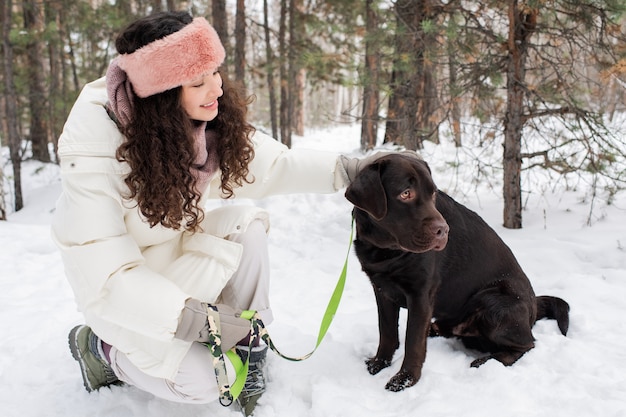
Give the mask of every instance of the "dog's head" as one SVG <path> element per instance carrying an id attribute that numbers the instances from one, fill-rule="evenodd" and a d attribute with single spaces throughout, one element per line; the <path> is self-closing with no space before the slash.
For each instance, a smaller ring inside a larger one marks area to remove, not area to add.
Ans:
<path id="1" fill-rule="evenodd" d="M 443 250 L 447 243 L 449 227 L 442 215 L 436 208 L 437 189 L 433 181 L 427 163 L 414 157 L 400 154 L 388 154 L 362 169 L 346 191 L 345 196 L 354 206 L 367 214 L 366 226 L 357 215 L 357 224 L 360 238 L 367 240 L 378 247 L 401 250 L 418 253 Z"/>

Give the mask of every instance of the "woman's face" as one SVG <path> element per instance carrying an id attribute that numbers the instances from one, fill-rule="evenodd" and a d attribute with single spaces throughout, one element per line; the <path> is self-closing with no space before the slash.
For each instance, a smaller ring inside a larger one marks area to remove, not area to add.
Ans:
<path id="1" fill-rule="evenodd" d="M 219 71 L 215 70 L 214 72 L 182 85 L 181 102 L 184 109 L 191 119 L 201 121 L 211 121 L 218 115 L 218 98 L 223 95 L 222 84 L 222 79 Z"/>

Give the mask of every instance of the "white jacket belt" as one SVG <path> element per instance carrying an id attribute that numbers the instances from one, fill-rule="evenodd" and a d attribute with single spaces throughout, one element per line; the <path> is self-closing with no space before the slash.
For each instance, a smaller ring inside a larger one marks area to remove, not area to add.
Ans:
<path id="1" fill-rule="evenodd" d="M 107 99 L 104 77 L 85 86 L 69 115 L 59 142 L 63 191 L 58 201 L 52 227 L 53 238 L 60 248 L 68 280 L 74 292 L 79 310 L 83 312 L 87 323 L 104 340 L 126 354 L 134 364 L 148 374 L 164 378 L 173 378 L 190 344 L 173 338 L 185 301 L 191 297 L 210 303 L 215 301 L 226 283 L 238 267 L 242 251 L 241 245 L 223 238 L 233 233 L 243 232 L 252 220 L 261 219 L 269 230 L 268 214 L 253 206 L 230 205 L 205 213 L 202 233 L 191 234 L 158 226 L 151 228 L 143 219 L 134 203 L 122 198 L 129 191 L 123 181 L 129 167 L 115 159 L 116 149 L 124 139 L 104 108 Z M 249 168 L 256 181 L 235 190 L 236 196 L 255 199 L 274 194 L 301 192 L 331 193 L 345 185 L 337 169 L 337 155 L 329 152 L 290 150 L 270 137 L 257 133 L 253 138 L 255 157 Z M 201 198 L 203 205 L 210 198 L 220 198 L 219 173 L 216 174 Z"/>

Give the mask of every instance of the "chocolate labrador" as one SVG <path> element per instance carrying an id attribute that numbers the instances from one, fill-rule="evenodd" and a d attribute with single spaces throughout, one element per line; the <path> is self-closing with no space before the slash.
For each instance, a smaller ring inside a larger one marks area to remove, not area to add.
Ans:
<path id="1" fill-rule="evenodd" d="M 346 190 L 346 198 L 353 204 L 356 227 L 355 251 L 364 271 L 372 283 L 378 308 L 379 346 L 375 356 L 366 361 L 368 371 L 373 375 L 390 365 L 394 352 L 399 346 L 398 321 L 401 307 L 408 309 L 404 358 L 400 371 L 389 380 L 385 388 L 394 392 L 412 386 L 420 379 L 428 336 L 459 337 L 467 348 L 489 353 L 472 362 L 471 366 L 478 367 L 493 357 L 508 367 L 534 346 L 534 338 L 531 330 L 536 320 L 544 318 L 556 319 L 561 333 L 566 335 L 569 323 L 569 305 L 559 297 L 536 296 L 528 279 L 511 251 L 496 233 L 479 216 L 437 189 L 427 163 L 414 157 L 400 154 L 390 154 L 365 167 Z"/>

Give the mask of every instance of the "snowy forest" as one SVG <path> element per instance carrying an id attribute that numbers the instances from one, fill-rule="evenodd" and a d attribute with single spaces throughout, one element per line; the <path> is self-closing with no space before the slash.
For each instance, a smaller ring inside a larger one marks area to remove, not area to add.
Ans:
<path id="1" fill-rule="evenodd" d="M 28 159 L 56 163 L 56 142 L 72 103 L 85 83 L 102 76 L 114 54 L 113 41 L 119 30 L 136 17 L 164 9 L 185 9 L 208 18 L 218 32 L 227 50 L 227 61 L 220 71 L 243 85 L 255 100 L 251 106 L 253 122 L 290 147 L 293 135 L 303 136 L 308 128 L 340 123 L 361 124 L 361 150 L 374 149 L 378 140 L 409 149 L 422 149 L 424 142 L 450 141 L 462 148 L 470 131 L 477 146 L 501 143 L 503 148 L 498 168 L 502 175 L 503 223 L 506 228 L 522 228 L 523 175 L 530 170 L 549 170 L 560 176 L 581 171 L 593 175 L 593 186 L 610 195 L 625 187 L 624 136 L 612 121 L 624 110 L 626 85 L 625 4 L 619 0 L 442 1 L 438 0 L 329 0 L 246 0 L 179 1 L 149 0 L 126 1 L 114 0 L 3 0 L 0 12 L 3 39 L 0 108 L 3 114 L 0 144 L 10 150 L 0 163 L 13 166 L 10 175 L 0 179 L 0 219 L 23 207 L 21 162 Z"/>
<path id="2" fill-rule="evenodd" d="M 0 0 L 2 70 L 0 74 L 0 365 L 0 401 L 3 417 L 236 417 L 241 413 L 216 403 L 197 405 L 166 401 L 127 384 L 86 393 L 79 368 L 68 348 L 68 330 L 86 321 L 76 304 L 50 225 L 62 187 L 56 140 L 83 85 L 104 75 L 115 54 L 114 38 L 130 21 L 158 10 L 187 10 L 212 22 L 226 49 L 226 61 L 219 72 L 242 86 L 250 97 L 249 120 L 259 130 L 294 149 L 323 150 L 361 159 L 381 150 L 415 149 L 429 164 L 436 187 L 481 216 L 510 247 L 537 293 L 562 297 L 570 306 L 570 328 L 564 337 L 553 320 L 539 320 L 532 329 L 536 345 L 511 367 L 492 361 L 476 369 L 469 366 L 480 354 L 454 338 L 430 337 L 421 380 L 414 386 L 399 393 L 385 390 L 385 384 L 401 366 L 405 339 L 387 369 L 370 376 L 364 361 L 376 353 L 378 338 L 376 298 L 350 244 L 352 207 L 341 190 L 333 194 L 291 194 L 250 201 L 211 200 L 209 208 L 250 203 L 271 213 L 271 231 L 268 236 L 274 321 L 268 328 L 277 347 L 288 356 L 303 356 L 314 347 L 321 319 L 344 262 L 348 260 L 344 294 L 327 336 L 308 360 L 294 363 L 268 353 L 267 388 L 255 410 L 255 417 L 463 416 L 468 417 L 626 417 L 626 324 L 623 319 L 626 288 L 626 4 L 624 0 L 195 0 Z M 400 330 L 406 329 L 406 310 L 401 311 Z"/>

